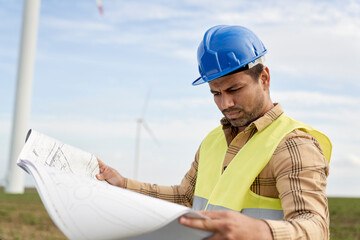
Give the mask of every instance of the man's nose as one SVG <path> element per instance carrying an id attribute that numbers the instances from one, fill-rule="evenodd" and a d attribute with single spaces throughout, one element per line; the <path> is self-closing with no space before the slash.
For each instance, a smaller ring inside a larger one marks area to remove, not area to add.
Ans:
<path id="1" fill-rule="evenodd" d="M 234 102 L 232 96 L 231 96 L 228 94 L 224 93 L 223 95 L 222 93 L 221 105 L 223 110 L 230 108 L 234 106 Z"/>

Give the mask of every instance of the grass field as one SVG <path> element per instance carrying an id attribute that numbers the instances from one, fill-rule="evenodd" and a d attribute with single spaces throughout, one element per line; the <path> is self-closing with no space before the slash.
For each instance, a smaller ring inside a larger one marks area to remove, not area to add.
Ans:
<path id="1" fill-rule="evenodd" d="M 5 194 L 2 187 L 0 190 L 0 240 L 29 240 L 33 239 L 54 240 L 66 239 L 65 237 L 54 224 L 48 215 L 35 189 L 26 189 L 25 194 L 15 195 Z M 330 228 L 332 240 L 348 240 L 353 239 L 360 240 L 360 198 L 329 198 L 330 220 L 331 218 Z"/>

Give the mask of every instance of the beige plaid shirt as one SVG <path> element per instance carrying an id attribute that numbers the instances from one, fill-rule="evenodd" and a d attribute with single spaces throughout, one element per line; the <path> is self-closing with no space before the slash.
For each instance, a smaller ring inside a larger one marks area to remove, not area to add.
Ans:
<path id="1" fill-rule="evenodd" d="M 310 135 L 300 130 L 294 130 L 283 139 L 275 151 L 271 159 L 252 184 L 251 190 L 257 194 L 265 197 L 280 198 L 284 212 L 284 220 L 280 221 L 270 220 L 265 220 L 271 228 L 274 239 L 329 239 L 329 217 L 327 200 L 325 192 L 329 170 L 329 165 L 323 154 L 318 142 Z M 190 207 L 192 206 L 197 175 L 199 155 L 199 151 L 197 151 L 194 161 L 182 181 L 180 185 L 170 186 L 159 186 L 155 184 L 143 183 L 129 179 L 127 179 L 126 188 L 138 192 Z M 223 164 L 223 172 L 237 153 L 256 132 L 263 129 L 284 112 L 280 104 L 275 104 L 275 106 L 262 117 L 253 122 L 243 132 L 238 132 L 237 128 L 232 127 L 226 119 L 221 120 L 228 145 L 228 149 Z"/>

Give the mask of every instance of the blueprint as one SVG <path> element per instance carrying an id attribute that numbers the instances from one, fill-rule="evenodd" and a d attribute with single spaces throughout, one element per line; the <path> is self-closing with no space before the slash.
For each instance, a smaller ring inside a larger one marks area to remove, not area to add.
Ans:
<path id="1" fill-rule="evenodd" d="M 103 239 L 159 240 L 166 240 L 170 239 L 179 240 L 186 239 L 199 240 L 208 237 L 210 233 L 186 227 L 178 223 L 178 218 L 183 215 L 199 218 L 204 218 L 189 208 L 113 186 L 104 181 L 98 181 L 92 176 L 98 167 L 93 166 L 93 159 L 97 162 L 95 157 L 78 149 L 66 145 L 39 133 L 32 131 L 19 157 L 18 164 L 34 178 L 38 192 L 51 218 L 61 231 L 70 239 L 88 240 Z M 75 162 L 79 160 L 84 161 L 80 164 Z M 79 168 L 83 165 L 87 171 Z"/>
<path id="2" fill-rule="evenodd" d="M 94 155 L 69 145 L 63 143 L 57 140 L 40 133 L 30 129 L 27 138 L 26 143 L 20 154 L 19 158 L 28 160 L 34 163 L 43 165 L 58 169 L 62 171 L 69 172 L 76 174 L 84 175 L 94 177 L 95 179 L 95 175 L 99 173 L 99 168 L 97 159 Z"/>

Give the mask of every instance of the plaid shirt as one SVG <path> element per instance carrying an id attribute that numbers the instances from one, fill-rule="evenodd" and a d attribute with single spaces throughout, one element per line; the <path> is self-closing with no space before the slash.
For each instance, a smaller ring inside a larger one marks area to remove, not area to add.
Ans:
<path id="1" fill-rule="evenodd" d="M 318 142 L 311 135 L 299 130 L 294 130 L 283 139 L 278 146 L 269 162 L 254 181 L 250 189 L 255 193 L 262 196 L 274 198 L 280 198 L 284 212 L 284 220 L 280 221 L 270 220 L 265 220 L 271 228 L 274 239 L 329 239 L 329 217 L 327 200 L 325 192 L 329 170 L 329 165 L 323 154 Z M 127 178 L 126 188 L 141 193 L 190 207 L 192 206 L 197 175 L 199 155 L 198 149 L 190 169 L 186 174 L 180 185 L 172 186 L 159 186 L 155 184 L 143 183 L 133 180 Z M 240 132 L 235 128 L 224 118 L 221 121 L 228 146 L 227 152 L 223 163 L 223 172 L 228 165 L 239 151 L 256 132 L 262 130 L 283 113 L 283 110 L 280 104 L 275 104 L 275 106 L 263 116 L 250 124 L 244 131 Z"/>

